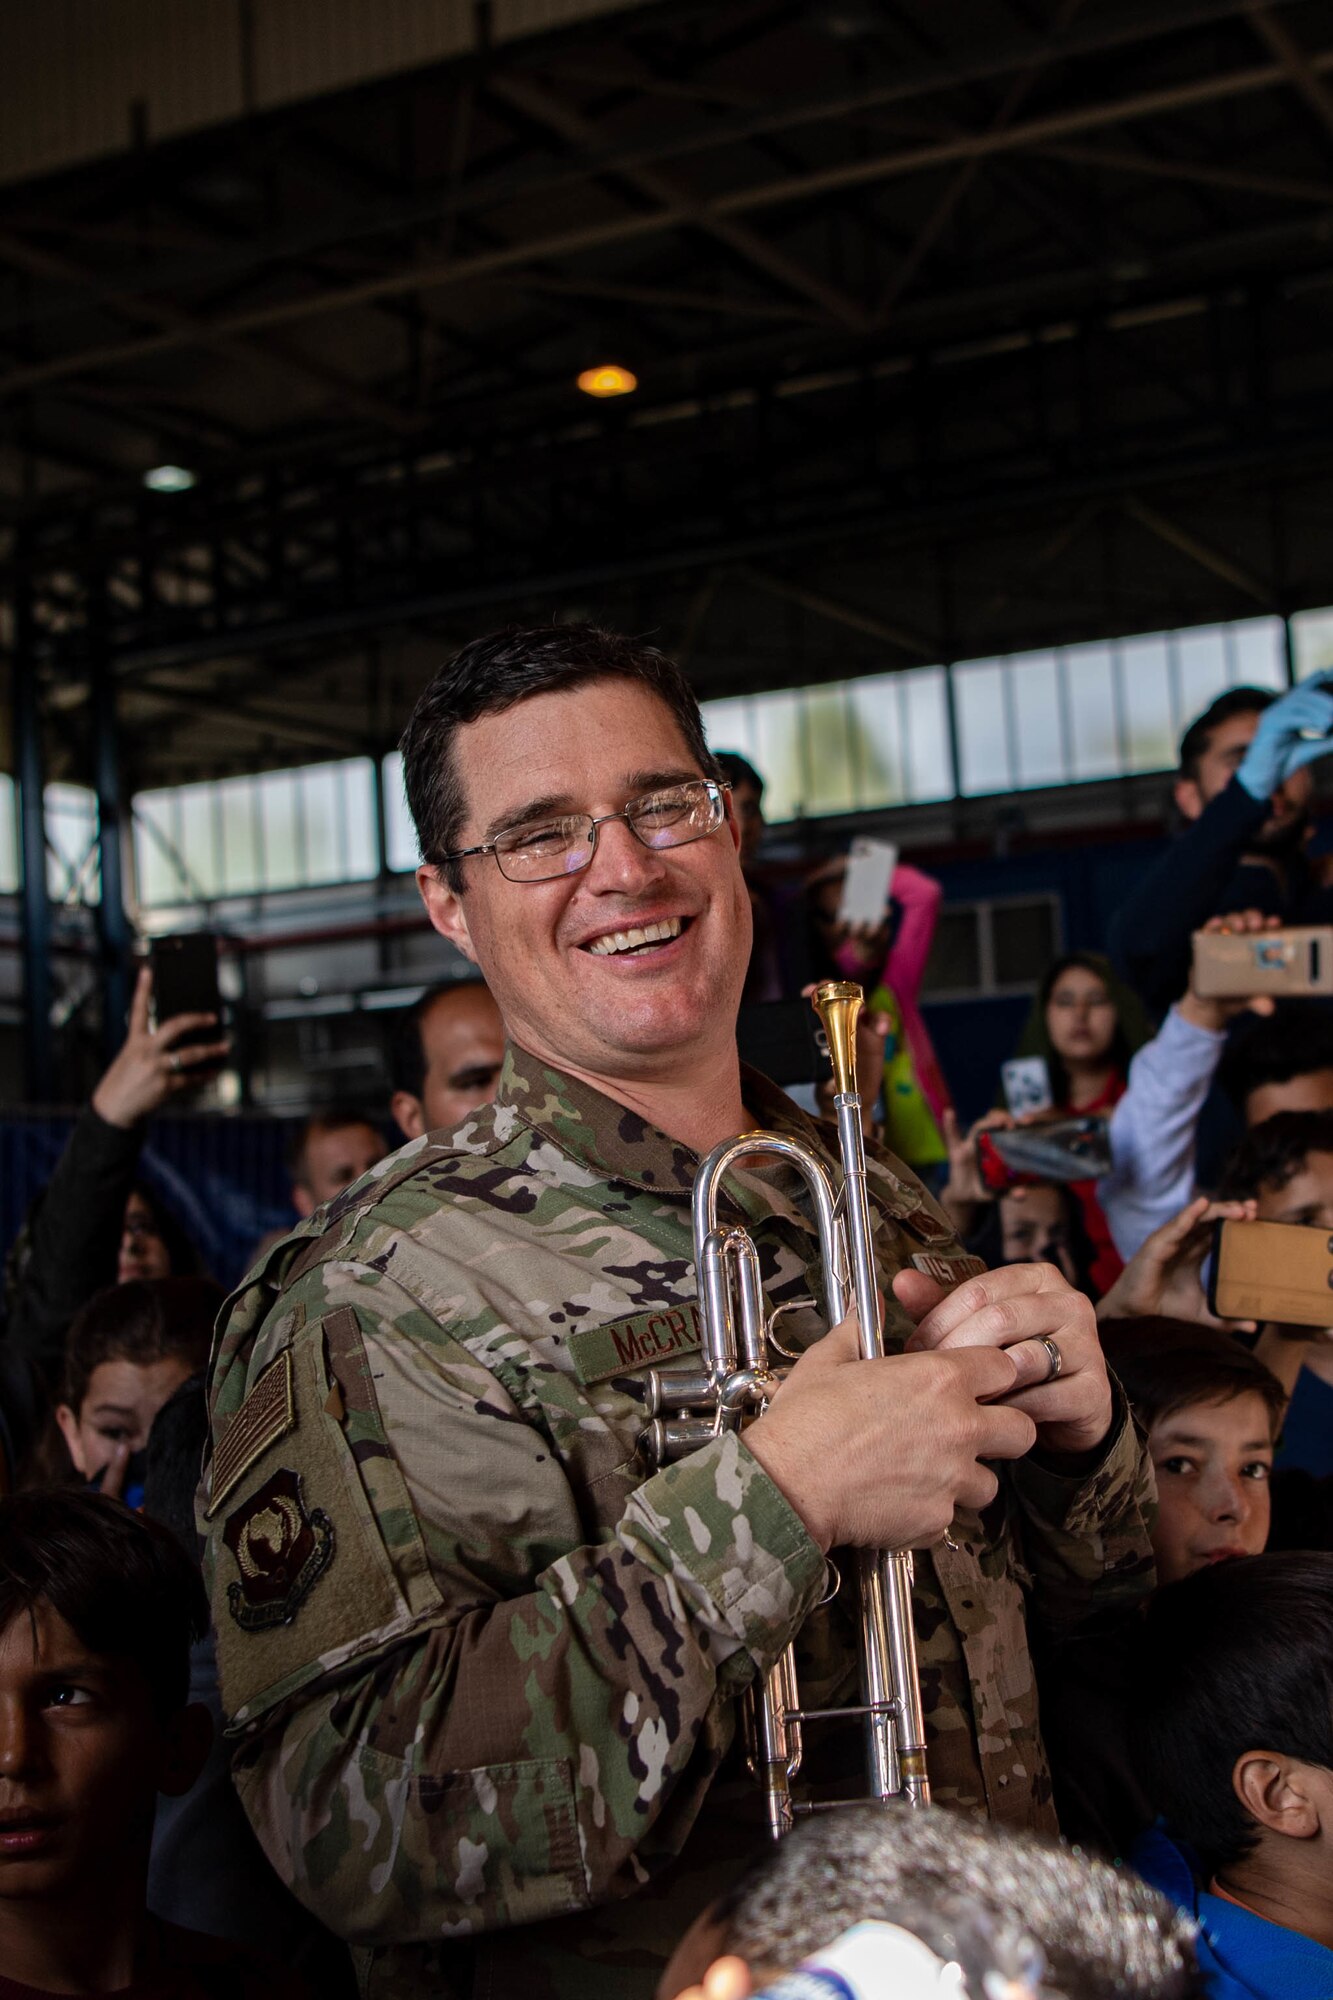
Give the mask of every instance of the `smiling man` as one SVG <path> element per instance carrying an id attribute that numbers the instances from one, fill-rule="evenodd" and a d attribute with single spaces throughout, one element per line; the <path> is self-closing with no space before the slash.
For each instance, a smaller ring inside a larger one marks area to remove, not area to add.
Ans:
<path id="1" fill-rule="evenodd" d="M 237 1786 L 268 1853 L 305 1902 L 361 1951 L 365 1993 L 647 1999 L 676 1939 L 762 1836 L 763 1813 L 735 1737 L 736 1698 L 797 1636 L 811 1700 L 854 1698 L 853 1611 L 827 1600 L 830 1548 L 913 1546 L 930 1776 L 937 1799 L 1038 1828 L 1052 1823 L 1023 1613 L 1063 1626 L 1149 1587 L 1145 1464 L 1097 1343 L 1091 1307 L 1046 1265 L 984 1274 L 907 1170 L 877 1152 L 869 1176 L 891 1356 L 863 1363 L 851 1322 L 820 1338 L 818 1242 L 800 1182 L 770 1166 L 729 1176 L 726 1212 L 754 1234 L 766 1298 L 799 1360 L 766 1414 L 657 1472 L 641 1456 L 646 1369 L 699 1366 L 689 1195 L 702 1153 L 746 1129 L 781 1129 L 828 1156 L 830 1136 L 738 1060 L 734 1028 L 751 935 L 737 824 L 685 681 L 656 650 L 591 627 L 553 627 L 479 640 L 441 670 L 422 695 L 404 738 L 406 780 L 424 857 L 418 883 L 434 926 L 479 966 L 504 1020 L 509 1045 L 494 1102 L 453 1133 L 423 1136 L 295 1236 L 232 1302 L 213 1375 L 213 1448 L 203 1506 Z M 855 1723 L 809 1734 L 807 1767 L 821 1790 L 855 1796 L 864 1783 Z"/>

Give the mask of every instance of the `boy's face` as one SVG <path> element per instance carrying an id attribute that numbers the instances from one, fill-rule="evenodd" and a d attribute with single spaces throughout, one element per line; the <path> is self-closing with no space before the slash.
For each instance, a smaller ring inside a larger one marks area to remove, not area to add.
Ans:
<path id="1" fill-rule="evenodd" d="M 1257 1193 L 1257 1212 L 1260 1220 L 1312 1226 L 1325 1230 L 1333 1229 L 1333 1154 L 1311 1150 L 1295 1172 L 1281 1187 L 1264 1186 Z"/>
<path id="2" fill-rule="evenodd" d="M 140 1364 L 123 1359 L 106 1360 L 92 1371 L 86 1393 L 77 1413 L 64 1403 L 57 1407 L 57 1417 L 74 1465 L 83 1478 L 91 1480 L 108 1465 L 118 1447 L 124 1446 L 127 1457 L 146 1446 L 154 1417 L 172 1394 L 194 1371 L 187 1357 L 171 1354 L 151 1363 Z"/>
<path id="3" fill-rule="evenodd" d="M 1152 1538 L 1159 1583 L 1171 1583 L 1216 1561 L 1264 1551 L 1270 1522 L 1270 1476 L 1273 1454 L 1271 1422 L 1266 1402 L 1255 1390 L 1220 1401 L 1191 1403 L 1156 1422 L 1149 1432 L 1149 1450 L 1156 1471 L 1159 1511 Z"/>
<path id="4" fill-rule="evenodd" d="M 39 1601 L 32 1619 L 22 1612 L 0 1633 L 0 1907 L 11 1900 L 54 1898 L 103 1879 L 116 1856 L 144 1865 L 158 1789 L 181 1793 L 194 1781 L 208 1745 L 199 1748 L 199 1710 L 191 1708 L 166 1725 L 154 1716 L 148 1685 L 131 1661 L 90 1653 L 71 1628 L 45 1601 Z"/>
<path id="5" fill-rule="evenodd" d="M 1052 1185 L 1025 1186 L 1019 1195 L 1005 1194 L 999 1200 L 1002 1237 L 1002 1261 L 1006 1264 L 1029 1262 L 1047 1262 L 1056 1266 L 1072 1285 L 1078 1281 L 1069 1242 L 1067 1212 L 1060 1190 Z"/>

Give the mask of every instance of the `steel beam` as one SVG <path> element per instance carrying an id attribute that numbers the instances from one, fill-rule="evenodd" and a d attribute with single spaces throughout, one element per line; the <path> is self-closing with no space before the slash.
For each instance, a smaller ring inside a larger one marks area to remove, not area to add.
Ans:
<path id="1" fill-rule="evenodd" d="M 762 181 L 707 198 L 660 205 L 645 214 L 632 214 L 489 249 L 468 256 L 419 261 L 369 278 L 195 323 L 18 367 L 0 378 L 0 396 L 11 396 L 46 382 L 198 344 L 248 335 L 407 293 L 451 289 L 538 262 L 647 239 L 674 231 L 729 225 L 740 218 L 836 192 L 883 184 L 943 167 L 1030 150 L 1079 135 L 1289 86 L 1288 73 L 1275 61 L 1051 113 L 999 129 L 961 135 Z M 1318 78 L 1333 72 L 1333 48 L 1306 55 L 1307 72 Z"/>

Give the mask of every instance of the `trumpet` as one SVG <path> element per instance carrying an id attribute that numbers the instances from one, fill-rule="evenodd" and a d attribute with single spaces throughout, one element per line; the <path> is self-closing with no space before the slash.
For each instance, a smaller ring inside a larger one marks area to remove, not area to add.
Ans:
<path id="1" fill-rule="evenodd" d="M 720 1143 L 704 1160 L 693 1186 L 692 1217 L 700 1312 L 702 1369 L 683 1375 L 651 1371 L 646 1384 L 650 1421 L 645 1441 L 648 1454 L 658 1466 L 672 1461 L 761 1415 L 782 1383 L 784 1369 L 772 1361 L 773 1317 L 765 1312 L 757 1247 L 744 1228 L 718 1225 L 719 1191 L 728 1170 L 754 1160 L 784 1160 L 805 1180 L 818 1224 L 826 1321 L 831 1328 L 856 1304 L 863 1359 L 884 1356 L 883 1319 L 873 1255 L 854 1036 L 864 995 L 854 983 L 830 981 L 818 985 L 811 1001 L 824 1029 L 833 1066 L 841 1169 L 839 1180 L 812 1148 L 780 1134 L 755 1131 Z M 929 1804 L 924 1730 L 912 1610 L 913 1559 L 909 1550 L 858 1550 L 860 1703 L 832 1709 L 806 1709 L 800 1702 L 794 1646 L 788 1645 L 759 1690 L 746 1689 L 745 1729 L 751 1770 L 764 1789 L 770 1834 L 777 1840 L 790 1831 L 798 1814 L 831 1809 L 844 1801 L 820 1802 L 792 1794 L 803 1756 L 803 1725 L 816 1721 L 861 1717 L 870 1801 Z"/>

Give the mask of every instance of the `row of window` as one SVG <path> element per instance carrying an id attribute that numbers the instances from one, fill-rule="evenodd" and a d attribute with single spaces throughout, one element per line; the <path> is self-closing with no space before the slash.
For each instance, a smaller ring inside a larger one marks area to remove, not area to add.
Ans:
<path id="1" fill-rule="evenodd" d="M 1169 770 L 1184 726 L 1226 687 L 1244 684 L 1280 689 L 1287 681 L 1284 621 L 1266 617 L 1131 639 L 880 674 L 843 682 L 707 702 L 702 707 L 710 743 L 745 753 L 766 779 L 765 814 L 775 822 Z M 141 793 L 132 806 L 136 901 L 146 909 L 228 896 L 370 879 L 379 871 L 380 830 L 373 762 L 357 759 Z M 60 902 L 96 899 L 95 801 L 83 787 L 52 784 L 46 794 L 49 891 Z M 402 791 L 400 757 L 394 752 L 382 766 L 385 865 L 399 873 L 416 865 L 416 840 Z M 1290 621 L 1293 662 L 1298 678 L 1333 665 L 1333 609 L 1299 614 Z M 16 891 L 20 876 L 15 784 L 0 773 L 0 891 Z"/>

